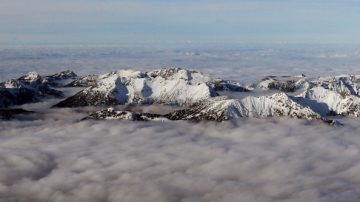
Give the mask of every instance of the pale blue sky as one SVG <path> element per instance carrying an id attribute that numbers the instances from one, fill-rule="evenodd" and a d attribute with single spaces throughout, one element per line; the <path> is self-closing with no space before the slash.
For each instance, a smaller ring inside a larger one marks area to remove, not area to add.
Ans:
<path id="1" fill-rule="evenodd" d="M 184 0 L 64 0 L 1 0 L 0 9 L 0 44 L 93 44 L 146 43 L 166 44 L 177 43 L 295 43 L 360 43 L 360 0 L 221 0 L 200 0 L 196 1 Z"/>

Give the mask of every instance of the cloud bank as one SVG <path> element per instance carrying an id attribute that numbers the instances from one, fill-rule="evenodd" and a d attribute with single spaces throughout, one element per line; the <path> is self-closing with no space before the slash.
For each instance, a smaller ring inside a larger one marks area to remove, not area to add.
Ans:
<path id="1" fill-rule="evenodd" d="M 175 202 L 233 202 L 269 202 L 273 201 L 296 202 L 310 201 L 327 202 L 340 202 L 357 201 L 360 196 L 360 127 L 357 119 L 343 119 L 344 127 L 332 127 L 317 122 L 311 123 L 299 120 L 240 120 L 229 123 L 219 123 L 157 122 L 141 123 L 118 121 L 92 121 L 76 122 L 93 109 L 62 109 L 40 110 L 55 104 L 59 100 L 48 100 L 47 102 L 25 105 L 24 108 L 40 112 L 18 121 L 0 121 L 0 202 L 11 202 L 35 201 L 40 202 L 81 202 L 118 202 L 158 201 Z M 348 73 L 359 74 L 359 49 L 287 49 L 243 47 L 239 49 L 214 50 L 195 48 L 146 50 L 119 47 L 93 48 L 57 48 L 42 49 L 0 49 L 0 80 L 15 78 L 29 71 L 37 71 L 45 75 L 70 68 L 80 74 L 101 73 L 118 69 L 131 68 L 146 70 L 161 66 L 183 66 L 200 70 L 222 78 L 253 82 L 269 74 L 282 75 L 295 75 L 304 73 L 310 76 L 343 74 Z M 170 110 L 159 106 L 149 106 L 145 112 Z M 76 93 L 68 89 L 67 94 Z"/>
<path id="2" fill-rule="evenodd" d="M 345 120 L 348 126 L 338 128 L 316 123 L 310 123 L 297 120 L 241 120 L 231 123 L 205 123 L 195 124 L 186 122 L 160 123 L 141 123 L 110 121 L 102 122 L 73 122 L 79 115 L 71 116 L 72 111 L 67 111 L 74 120 L 67 120 L 54 111 L 43 120 L 0 122 L 0 201 L 52 201 L 56 202 L 75 201 L 97 202 L 102 201 L 121 201 L 125 202 L 146 201 L 203 202 L 216 201 L 245 201 L 249 202 L 290 201 L 322 201 L 326 202 L 355 201 L 360 197 L 360 141 L 358 137 L 360 130 L 357 120 Z"/>

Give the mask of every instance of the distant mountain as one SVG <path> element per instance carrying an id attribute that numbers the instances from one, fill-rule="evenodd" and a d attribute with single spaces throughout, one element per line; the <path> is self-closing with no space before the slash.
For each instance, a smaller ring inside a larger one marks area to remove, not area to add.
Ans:
<path id="1" fill-rule="evenodd" d="M 70 70 L 67 70 L 65 71 L 51 75 L 42 77 L 42 83 L 46 84 L 50 86 L 61 87 L 66 86 L 66 83 L 63 82 L 70 79 L 75 79 L 78 77 L 74 72 Z"/>
<path id="2" fill-rule="evenodd" d="M 301 75 L 301 76 L 294 77 L 286 76 L 278 77 L 280 76 L 270 76 L 266 77 L 260 81 L 257 85 L 257 89 L 258 88 L 265 90 L 278 90 L 284 92 L 294 92 L 300 89 L 305 88 L 309 88 L 312 84 L 307 80 L 305 75 Z"/>
<path id="3" fill-rule="evenodd" d="M 315 87 L 322 87 L 331 91 L 335 91 L 335 92 L 343 94 L 348 95 L 360 96 L 360 75 L 345 75 L 329 77 L 320 77 L 316 79 L 309 79 L 304 75 L 294 77 L 288 76 L 270 76 L 266 77 L 259 82 L 256 86 L 257 88 L 265 90 L 278 90 L 284 92 L 294 92 L 300 90 L 304 90 L 302 91 L 308 90 Z"/>
<path id="4" fill-rule="evenodd" d="M 88 75 L 86 76 L 82 76 L 75 79 L 71 82 L 65 85 L 65 87 L 87 87 L 96 86 L 99 79 L 99 75 Z"/>
<path id="5" fill-rule="evenodd" d="M 50 87 L 52 82 L 52 78 L 56 77 L 41 77 L 38 73 L 34 72 L 29 72 L 29 73 L 17 79 L 12 79 L 2 83 L 0 83 L 0 107 L 7 107 L 15 105 L 19 105 L 27 103 L 38 102 L 44 98 L 49 97 L 61 98 L 64 96 L 62 92 L 54 89 Z"/>

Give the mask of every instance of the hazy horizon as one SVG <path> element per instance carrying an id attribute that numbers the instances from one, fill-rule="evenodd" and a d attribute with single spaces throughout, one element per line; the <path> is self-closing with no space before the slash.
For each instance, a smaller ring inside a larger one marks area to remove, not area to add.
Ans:
<path id="1" fill-rule="evenodd" d="M 219 2 L 212 0 L 191 1 L 137 0 L 133 1 L 127 0 L 116 1 L 112 0 L 103 1 L 97 0 L 65 0 L 61 1 L 49 0 L 35 0 L 24 2 L 17 0 L 3 0 L 0 9 L 0 44 L 14 45 L 29 44 L 100 44 L 139 43 L 159 44 L 188 43 L 260 43 L 293 44 L 301 43 L 312 44 L 324 44 L 328 43 L 343 44 L 359 44 L 360 27 L 357 26 L 359 18 L 360 2 L 353 0 L 344 1 L 338 0 L 327 1 L 323 0 L 312 1 L 258 0 L 227 0 Z"/>

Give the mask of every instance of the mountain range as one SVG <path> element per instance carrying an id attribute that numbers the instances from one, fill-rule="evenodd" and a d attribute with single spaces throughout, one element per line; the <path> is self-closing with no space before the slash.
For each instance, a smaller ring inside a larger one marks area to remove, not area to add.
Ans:
<path id="1" fill-rule="evenodd" d="M 11 108 L 27 103 L 40 102 L 49 97 L 63 99 L 52 107 L 55 108 L 70 108 L 92 106 L 104 108 L 103 110 L 92 112 L 83 119 L 113 119 L 138 121 L 159 120 L 223 121 L 240 118 L 286 117 L 310 120 L 320 120 L 332 123 L 331 116 L 339 116 L 360 117 L 360 75 L 344 75 L 328 77 L 322 77 L 310 79 L 304 75 L 294 76 L 268 76 L 257 83 L 249 85 L 245 85 L 238 82 L 212 77 L 197 71 L 178 68 L 164 68 L 146 72 L 131 70 L 121 70 L 99 75 L 78 76 L 72 71 L 66 71 L 47 76 L 41 76 L 35 72 L 31 72 L 17 79 L 12 79 L 0 84 L 0 108 Z M 166 114 L 150 113 L 145 113 L 138 111 L 115 110 L 114 106 L 146 106 L 156 104 L 182 107 Z M 61 88 L 70 88 L 73 87 L 82 87 L 83 89 L 71 96 L 65 98 Z M 239 99 L 223 96 L 224 92 L 230 94 L 237 93 L 244 94 L 243 98 Z"/>

